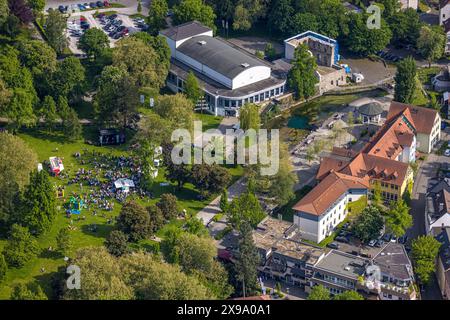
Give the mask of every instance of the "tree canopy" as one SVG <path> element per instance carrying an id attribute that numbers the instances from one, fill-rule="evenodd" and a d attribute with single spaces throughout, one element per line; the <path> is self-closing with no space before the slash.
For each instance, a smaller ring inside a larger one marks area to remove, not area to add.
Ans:
<path id="1" fill-rule="evenodd" d="M 318 82 L 317 75 L 316 77 L 317 64 L 315 58 L 310 54 L 308 46 L 306 43 L 304 43 L 297 46 L 294 53 L 294 58 L 292 62 L 293 67 L 290 70 L 288 76 L 288 84 L 293 90 L 297 99 L 307 99 L 315 93 L 316 89 L 315 87 Z"/>

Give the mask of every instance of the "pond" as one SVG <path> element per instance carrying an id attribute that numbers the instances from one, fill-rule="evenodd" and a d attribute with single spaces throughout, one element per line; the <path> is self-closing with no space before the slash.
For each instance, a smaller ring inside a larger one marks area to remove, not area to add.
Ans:
<path id="1" fill-rule="evenodd" d="M 309 129 L 310 125 L 309 126 L 309 121 L 308 117 L 304 116 L 301 116 L 295 115 L 290 117 L 287 123 L 287 127 L 289 128 L 298 129 Z"/>
<path id="2" fill-rule="evenodd" d="M 336 112 L 342 111 L 346 105 L 362 97 L 379 97 L 385 95 L 385 91 L 378 89 L 370 91 L 337 95 L 325 95 L 293 108 L 289 113 L 286 124 L 288 128 L 301 129 L 310 129 L 311 125 L 315 123 L 320 122 L 326 119 Z"/>

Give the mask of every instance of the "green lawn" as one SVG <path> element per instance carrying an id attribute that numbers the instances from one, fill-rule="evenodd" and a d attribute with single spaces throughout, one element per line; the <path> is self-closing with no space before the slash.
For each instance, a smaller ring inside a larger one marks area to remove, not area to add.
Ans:
<path id="1" fill-rule="evenodd" d="M 58 215 L 50 231 L 38 238 L 39 245 L 42 251 L 21 269 L 11 269 L 7 272 L 6 279 L 0 287 L 0 299 L 8 299 L 11 293 L 11 288 L 16 284 L 21 282 L 26 283 L 36 279 L 47 293 L 51 293 L 49 280 L 59 267 L 65 264 L 63 256 L 57 253 L 48 251 L 49 246 L 56 247 L 56 234 L 62 228 L 71 224 L 71 219 L 66 217 L 63 206 L 64 202 L 61 198 L 58 202 Z M 63 136 L 59 133 L 49 133 L 35 129 L 30 129 L 19 134 L 36 152 L 40 161 L 48 160 L 49 156 L 58 156 L 62 158 L 67 172 L 71 177 L 81 166 L 88 170 L 90 165 L 81 165 L 73 155 L 77 152 L 81 153 L 85 150 L 114 155 L 128 155 L 128 144 L 120 146 L 109 146 L 99 147 L 86 144 L 80 141 L 71 143 L 66 142 Z M 71 231 L 71 237 L 73 241 L 73 248 L 69 255 L 70 257 L 79 248 L 90 246 L 98 246 L 103 244 L 105 238 L 114 227 L 112 224 L 108 224 L 107 220 L 116 217 L 119 213 L 121 206 L 117 201 L 113 211 L 105 211 L 97 210 L 99 215 L 95 216 L 85 208 L 80 216 L 85 216 L 85 220 L 72 217 L 73 225 L 76 229 Z M 203 200 L 198 200 L 198 193 L 191 184 L 187 184 L 179 191 L 173 183 L 168 186 L 160 186 L 161 181 L 165 183 L 164 170 L 160 169 L 159 174 L 153 183 L 152 190 L 153 198 L 135 199 L 142 205 L 147 206 L 158 201 L 161 194 L 169 192 L 177 195 L 181 209 L 186 209 L 189 215 L 193 215 L 208 204 L 216 195 Z M 80 192 L 80 185 L 74 185 L 67 186 L 67 179 L 51 177 L 51 181 L 56 185 L 66 185 L 65 194 L 66 200 L 72 192 Z M 239 166 L 235 168 L 227 167 L 235 182 L 243 173 L 243 168 Z M 156 245 L 151 239 L 132 246 L 150 250 Z M 163 236 L 166 229 L 173 225 L 182 225 L 184 220 L 174 220 L 158 232 L 157 236 Z M 91 127 L 84 127 L 84 136 L 93 138 L 96 130 Z M 97 224 L 98 229 L 95 233 L 89 230 L 89 225 Z M 3 235 L 0 239 L 0 250 L 2 249 L 6 241 Z M 83 186 L 83 192 L 88 192 L 89 187 Z"/>

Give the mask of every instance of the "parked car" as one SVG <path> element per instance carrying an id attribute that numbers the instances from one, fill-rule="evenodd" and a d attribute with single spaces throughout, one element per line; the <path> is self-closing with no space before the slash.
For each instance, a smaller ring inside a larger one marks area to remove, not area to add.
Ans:
<path id="1" fill-rule="evenodd" d="M 86 10 L 86 7 L 81 4 L 78 4 L 78 8 L 82 11 Z"/>
<path id="2" fill-rule="evenodd" d="M 401 244 L 406 244 L 406 243 L 408 239 L 409 238 L 405 235 L 401 236 L 398 240 L 398 242 Z"/>
<path id="3" fill-rule="evenodd" d="M 382 239 L 378 239 L 375 244 L 375 247 L 380 248 L 384 245 L 384 241 Z"/>
<path id="4" fill-rule="evenodd" d="M 392 237 L 392 235 L 390 234 L 385 234 L 382 238 L 382 240 L 386 242 L 390 242 Z"/>
<path id="5" fill-rule="evenodd" d="M 96 3 L 97 7 L 102 8 L 100 7 L 104 7 L 104 3 L 101 1 L 97 1 Z"/>
<path id="6" fill-rule="evenodd" d="M 330 243 L 326 246 L 332 249 L 336 249 L 336 250 L 340 248 L 338 247 L 340 247 L 338 243 L 334 242 Z"/>
<path id="7" fill-rule="evenodd" d="M 90 5 L 86 2 L 86 3 L 83 4 L 83 6 L 87 9 L 91 9 Z"/>
<path id="8" fill-rule="evenodd" d="M 118 16 L 117 14 L 113 14 L 109 16 L 109 19 L 112 20 L 116 19 Z"/>
<path id="9" fill-rule="evenodd" d="M 345 243 L 349 243 L 349 239 L 347 237 L 339 236 L 335 238 L 336 241 Z"/>
<path id="10" fill-rule="evenodd" d="M 397 242 L 397 236 L 393 235 L 392 236 L 390 241 L 394 243 Z"/>
<path id="11" fill-rule="evenodd" d="M 374 247 L 377 241 L 376 239 L 373 239 L 368 242 L 368 246 L 373 247 Z"/>
<path id="12" fill-rule="evenodd" d="M 120 39 L 122 36 L 122 34 L 120 33 L 116 33 L 112 38 L 116 40 Z"/>
<path id="13" fill-rule="evenodd" d="M 445 156 L 449 157 L 450 155 L 450 149 L 446 149 L 444 153 Z"/>
<path id="14" fill-rule="evenodd" d="M 98 5 L 94 2 L 92 2 L 90 3 L 89 4 L 91 8 L 96 8 L 97 6 Z"/>
<path id="15" fill-rule="evenodd" d="M 58 10 L 62 13 L 67 13 L 68 9 L 68 6 L 60 5 L 58 8 Z"/>

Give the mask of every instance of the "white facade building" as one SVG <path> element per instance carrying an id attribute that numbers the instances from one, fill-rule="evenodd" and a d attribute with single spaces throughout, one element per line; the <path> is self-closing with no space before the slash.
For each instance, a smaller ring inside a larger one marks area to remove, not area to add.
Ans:
<path id="1" fill-rule="evenodd" d="M 332 172 L 309 193 L 294 206 L 294 224 L 299 227 L 302 238 L 319 243 L 333 232 L 339 223 L 343 221 L 348 213 L 348 204 L 359 199 L 368 194 L 368 184 L 361 179 L 347 176 L 339 173 Z"/>
<path id="2" fill-rule="evenodd" d="M 450 18 L 450 1 L 448 0 L 442 0 L 440 1 L 439 20 L 439 24 L 442 25 L 443 25 L 445 21 L 449 18 Z"/>
<path id="3" fill-rule="evenodd" d="M 212 113 L 223 116 L 228 115 L 238 116 L 238 109 L 246 103 L 262 103 L 276 97 L 284 94 L 286 80 L 272 76 L 271 64 L 237 48 L 223 40 L 213 37 L 212 30 L 196 21 L 194 21 L 161 31 L 160 35 L 165 37 L 171 50 L 171 65 L 167 82 L 168 87 L 175 92 L 184 92 L 184 82 L 189 72 L 193 72 L 205 94 L 203 105 Z"/>

